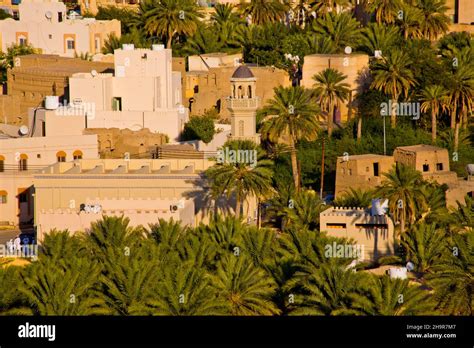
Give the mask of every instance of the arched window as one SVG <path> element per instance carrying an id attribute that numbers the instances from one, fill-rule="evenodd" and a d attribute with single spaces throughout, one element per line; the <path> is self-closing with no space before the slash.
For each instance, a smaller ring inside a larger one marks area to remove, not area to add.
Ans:
<path id="1" fill-rule="evenodd" d="M 238 87 L 237 98 L 243 98 L 243 90 L 242 86 L 240 86 Z"/>
<path id="2" fill-rule="evenodd" d="M 0 156 L 0 172 L 4 172 L 5 168 L 4 164 L 5 162 L 5 157 L 1 155 Z"/>
<path id="3" fill-rule="evenodd" d="M 56 155 L 57 161 L 58 162 L 65 162 L 66 160 L 66 153 L 63 151 L 59 151 L 59 153 L 58 151 Z"/>
<path id="4" fill-rule="evenodd" d="M 73 159 L 76 160 L 81 159 L 83 158 L 83 154 L 82 151 L 79 150 L 75 150 L 73 154 Z"/>
<path id="5" fill-rule="evenodd" d="M 28 163 L 27 165 L 28 156 L 25 154 L 21 154 L 19 160 L 19 169 L 20 171 L 24 171 L 28 170 Z"/>

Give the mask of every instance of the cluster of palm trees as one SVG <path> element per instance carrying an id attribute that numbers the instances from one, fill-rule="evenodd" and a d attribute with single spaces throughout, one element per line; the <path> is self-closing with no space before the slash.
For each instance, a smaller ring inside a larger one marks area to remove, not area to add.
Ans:
<path id="1" fill-rule="evenodd" d="M 289 225 L 283 235 L 267 228 L 249 227 L 236 218 L 215 216 L 208 225 L 201 225 L 196 228 L 186 228 L 175 222 L 162 220 L 146 228 L 130 228 L 126 217 L 106 217 L 92 224 L 89 232 L 72 234 L 67 231 L 52 231 L 46 235 L 37 261 L 23 267 L 8 266 L 0 268 L 0 314 L 23 315 L 406 315 L 437 314 L 473 315 L 472 270 L 474 258 L 472 248 L 473 234 L 457 233 L 447 239 L 438 228 L 428 225 L 417 228 L 405 242 L 406 257 L 415 263 L 417 272 L 423 275 L 415 282 L 390 278 L 348 268 L 352 258 L 330 258 L 325 253 L 325 246 L 334 243 L 352 243 L 346 240 L 329 237 L 308 227 Z"/>
<path id="2" fill-rule="evenodd" d="M 245 61 L 264 64 L 290 69 L 292 65 L 284 58 L 285 52 L 300 56 L 299 65 L 303 64 L 305 55 L 313 53 L 342 53 L 346 46 L 372 55 L 381 54 L 378 60 L 373 58 L 368 75 L 364 79 L 369 82 L 357 92 L 363 94 L 374 90 L 380 92 L 395 105 L 403 99 L 420 103 L 423 114 L 431 117 L 432 142 L 437 143 L 438 121 L 450 118 L 449 126 L 454 138 L 453 152 L 458 150 L 461 131 L 466 129 L 472 112 L 474 91 L 473 44 L 469 38 L 463 43 L 453 36 L 446 36 L 444 47 L 436 47 L 433 42 L 447 32 L 450 21 L 445 0 L 364 0 L 358 5 L 352 0 L 301 0 L 293 2 L 278 0 L 251 0 L 236 6 L 228 4 L 216 4 L 214 13 L 206 20 L 201 8 L 192 0 L 146 0 L 141 2 L 137 13 L 133 15 L 126 27 L 130 29 L 121 39 L 111 37 L 104 50 L 111 51 L 125 41 L 132 41 L 138 46 L 147 46 L 152 42 L 161 41 L 181 55 L 217 52 L 228 52 L 243 51 Z M 348 103 L 351 111 L 354 105 L 343 75 L 335 70 L 329 70 L 317 78 L 317 82 L 324 85 L 317 88 L 321 93 L 321 110 L 327 114 L 334 113 L 340 103 Z M 422 64 L 414 60 L 413 52 L 426 53 L 426 64 L 428 71 L 415 70 L 414 66 Z M 373 17 L 371 22 L 359 21 L 354 14 L 358 8 L 362 8 Z M 391 126 L 396 128 L 397 116 L 394 107 L 391 113 Z M 333 129 L 333 115 L 327 118 L 328 132 L 330 136 Z M 362 128 L 362 120 L 366 115 L 355 113 L 359 120 L 359 135 Z M 337 85 L 338 91 L 331 90 Z M 332 95 L 325 96 L 326 91 Z"/>

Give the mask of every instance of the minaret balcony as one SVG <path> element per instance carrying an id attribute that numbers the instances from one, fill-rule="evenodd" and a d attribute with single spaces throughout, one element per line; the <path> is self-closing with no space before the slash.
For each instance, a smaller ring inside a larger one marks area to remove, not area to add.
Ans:
<path id="1" fill-rule="evenodd" d="M 254 108 L 256 108 L 255 109 L 259 107 L 259 97 L 251 98 L 234 98 L 228 97 L 227 100 L 227 107 L 233 109 Z"/>

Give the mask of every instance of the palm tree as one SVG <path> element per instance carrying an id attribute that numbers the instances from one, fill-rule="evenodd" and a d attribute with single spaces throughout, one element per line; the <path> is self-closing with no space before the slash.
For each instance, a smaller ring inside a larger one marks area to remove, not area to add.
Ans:
<path id="1" fill-rule="evenodd" d="M 339 50 L 343 50 L 347 46 L 351 46 L 353 47 L 359 43 L 361 35 L 360 23 L 352 17 L 350 13 L 345 12 L 337 14 L 331 12 L 313 22 L 312 27 L 312 31 L 322 36 L 330 39 L 335 47 Z"/>
<path id="2" fill-rule="evenodd" d="M 434 40 L 438 38 L 442 34 L 448 31 L 450 20 L 446 13 L 448 9 L 445 0 L 417 0 L 417 8 L 421 9 L 422 19 L 422 33 L 424 37 L 430 40 Z"/>
<path id="3" fill-rule="evenodd" d="M 375 13 L 375 18 L 377 23 L 381 24 L 383 23 L 387 24 L 391 24 L 395 22 L 396 17 L 398 13 L 402 7 L 402 0 L 367 0 L 366 4 L 368 12 Z"/>
<path id="4" fill-rule="evenodd" d="M 230 315 L 272 315 L 279 314 L 279 310 L 271 300 L 272 295 L 275 293 L 276 285 L 272 278 L 266 274 L 263 270 L 253 265 L 251 258 L 242 253 L 238 256 L 229 253 L 223 258 L 219 264 L 215 275 L 211 276 L 211 281 L 218 294 L 218 300 L 225 304 Z"/>
<path id="5" fill-rule="evenodd" d="M 353 305 L 353 309 L 361 314 L 381 316 L 401 316 L 428 315 L 433 313 L 433 306 L 429 292 L 417 285 L 411 285 L 408 279 L 391 279 L 387 274 L 381 277 L 373 275 L 364 290 L 364 296 L 358 296 L 354 298 Z"/>
<path id="6" fill-rule="evenodd" d="M 47 259 L 55 262 L 59 262 L 67 260 L 71 258 L 77 257 L 80 255 L 85 255 L 84 244 L 82 241 L 83 236 L 78 234 L 72 234 L 66 230 L 65 231 L 51 230 L 50 232 L 44 235 L 44 238 L 41 244 L 41 252 L 39 255 L 40 260 Z"/>
<path id="7" fill-rule="evenodd" d="M 376 190 L 376 194 L 388 199 L 390 212 L 395 221 L 400 221 L 400 234 L 403 235 L 405 231 L 405 223 L 414 223 L 420 206 L 425 206 L 428 204 L 421 188 L 422 180 L 421 173 L 411 167 L 397 163 L 388 173 L 384 173 L 384 178 L 381 184 Z"/>
<path id="8" fill-rule="evenodd" d="M 174 249 L 178 241 L 183 238 L 187 230 L 182 226 L 180 221 L 174 221 L 173 218 L 170 221 L 160 218 L 156 224 L 150 224 L 149 227 L 150 227 L 149 234 L 159 245 L 166 245 L 170 249 Z"/>
<path id="9" fill-rule="evenodd" d="M 99 278 L 101 267 L 93 261 L 86 258 L 73 257 L 72 259 L 68 260 L 67 265 L 61 265 L 56 262 L 50 260 L 40 261 L 27 268 L 25 274 L 22 275 L 22 281 L 19 285 L 19 291 L 26 299 L 33 315 L 82 315 L 105 314 L 107 313 L 106 309 L 102 300 L 96 296 L 95 291 L 97 281 Z"/>
<path id="10" fill-rule="evenodd" d="M 372 66 L 372 71 L 373 77 L 372 88 L 382 91 L 386 94 L 391 96 L 393 105 L 395 106 L 402 92 L 407 97 L 409 89 L 415 85 L 415 79 L 412 71 L 410 68 L 412 62 L 406 53 L 396 50 L 394 50 L 379 60 L 376 60 Z M 392 128 L 396 128 L 396 108 L 394 106 L 391 111 L 391 124 Z"/>
<path id="11" fill-rule="evenodd" d="M 459 132 L 460 124 L 464 116 L 473 109 L 474 91 L 474 72 L 472 68 L 469 64 L 462 64 L 455 68 L 453 72 L 447 88 L 448 89 L 449 101 L 451 112 L 451 129 L 454 129 L 455 133 L 454 146 L 454 151 L 458 151 L 459 141 Z M 467 121 L 463 124 L 467 125 Z"/>
<path id="12" fill-rule="evenodd" d="M 374 194 L 373 190 L 369 190 L 355 189 L 351 187 L 348 192 L 344 192 L 342 196 L 334 200 L 333 203 L 334 206 L 343 207 L 359 207 L 368 208 L 371 204 L 372 198 L 374 198 Z"/>
<path id="13" fill-rule="evenodd" d="M 371 55 L 375 55 L 375 51 L 382 51 L 382 53 L 387 52 L 392 47 L 396 44 L 400 37 L 400 33 L 398 27 L 391 25 L 386 25 L 375 23 L 371 23 L 366 27 L 362 31 L 361 43 L 363 48 L 367 53 Z"/>
<path id="14" fill-rule="evenodd" d="M 315 81 L 314 88 L 320 102 L 322 109 L 326 111 L 328 115 L 327 118 L 327 128 L 329 137 L 331 137 L 333 129 L 333 124 L 336 112 L 336 108 L 339 109 L 341 103 L 347 102 L 350 92 L 350 87 L 348 83 L 342 82 L 348 77 L 336 69 L 328 68 L 313 76 L 313 80 Z"/>
<path id="15" fill-rule="evenodd" d="M 300 229 L 306 229 L 319 231 L 319 221 L 320 213 L 329 207 L 319 197 L 314 191 L 305 190 L 297 193 L 292 201 L 291 205 L 284 208 L 281 213 L 285 218 L 287 225 L 294 225 Z"/>
<path id="16" fill-rule="evenodd" d="M 146 315 L 151 313 L 148 304 L 153 298 L 154 293 L 153 289 L 154 285 L 158 280 L 158 265 L 153 259 L 152 245 L 147 245 L 140 248 L 139 252 L 129 253 L 110 253 L 104 265 L 104 269 L 101 278 L 101 287 L 100 296 L 107 306 L 111 315 Z"/>
<path id="17" fill-rule="evenodd" d="M 346 270 L 336 263 L 330 262 L 321 265 L 319 269 L 314 273 L 308 274 L 297 273 L 293 279 L 288 282 L 287 287 L 294 288 L 294 305 L 290 305 L 291 315 L 353 315 L 358 313 L 351 308 L 352 302 L 361 295 L 360 290 L 364 287 L 364 283 L 366 278 L 365 274 L 356 273 L 351 270 Z"/>
<path id="18" fill-rule="evenodd" d="M 454 227 L 454 230 L 461 232 L 466 232 L 470 233 L 474 232 L 474 198 L 468 197 L 470 196 L 465 196 L 463 203 L 456 201 L 457 207 L 455 208 L 451 208 L 450 213 L 451 222 L 450 226 Z"/>
<path id="19" fill-rule="evenodd" d="M 403 8 L 403 12 L 401 16 L 396 19 L 395 23 L 399 27 L 402 34 L 405 40 L 410 39 L 418 39 L 423 36 L 422 27 L 422 22 L 423 15 L 421 11 L 417 8 L 406 4 Z"/>
<path id="20" fill-rule="evenodd" d="M 268 101 L 267 105 L 264 109 L 267 114 L 274 116 L 264 123 L 262 132 L 268 132 L 270 140 L 277 142 L 283 136 L 288 136 L 288 144 L 291 150 L 291 161 L 294 183 L 296 191 L 299 191 L 301 185 L 298 167 L 296 145 L 299 140 L 309 139 L 317 134 L 319 128 L 319 124 L 317 120 L 320 110 L 315 102 L 314 103 L 312 92 L 302 87 L 285 87 L 279 86 L 274 89 L 274 98 Z"/>
<path id="21" fill-rule="evenodd" d="M 450 246 L 447 256 L 440 262 L 433 266 L 433 274 L 429 275 L 429 284 L 435 288 L 435 298 L 437 301 L 437 309 L 441 310 L 448 315 L 465 315 L 472 316 L 474 313 L 474 266 L 474 235 L 472 232 L 464 234 L 457 234 L 453 236 L 453 241 Z"/>
<path id="22" fill-rule="evenodd" d="M 247 160 L 241 160 L 224 159 L 223 163 L 218 163 L 206 171 L 205 175 L 211 180 L 213 185 L 218 189 L 221 194 L 225 194 L 229 198 L 235 195 L 236 204 L 235 209 L 236 217 L 240 218 L 242 204 L 250 195 L 258 198 L 270 193 L 272 191 L 271 182 L 273 173 L 272 170 L 273 161 L 263 158 L 264 153 L 254 142 L 246 140 L 242 141 L 237 140 L 226 142 L 221 150 L 223 155 L 227 150 L 232 151 L 236 154 L 243 153 L 248 154 Z M 256 153 L 252 164 L 249 160 L 254 153 Z"/>
<path id="23" fill-rule="evenodd" d="M 217 252 L 217 257 L 220 259 L 223 254 L 235 250 L 235 247 L 241 247 L 242 241 L 242 237 L 245 228 L 241 220 L 236 218 L 233 216 L 227 216 L 223 217 L 219 215 L 215 215 L 207 225 L 201 223 L 197 229 L 197 232 L 201 235 L 207 236 Z"/>
<path id="24" fill-rule="evenodd" d="M 199 8 L 194 0 L 150 0 L 153 4 L 153 8 L 142 14 L 144 17 L 145 23 L 144 27 L 148 34 L 162 37 L 166 39 L 166 47 L 171 48 L 173 38 L 177 35 L 182 35 L 193 36 L 198 27 L 198 22 L 202 15 L 199 11 Z"/>
<path id="25" fill-rule="evenodd" d="M 421 112 L 426 112 L 431 111 L 432 137 L 432 143 L 436 143 L 437 133 L 437 117 L 441 111 L 443 112 L 448 110 L 448 101 L 447 92 L 442 85 L 428 85 L 421 91 L 420 96 L 422 104 L 420 108 Z"/>
<path id="26" fill-rule="evenodd" d="M 261 25 L 267 23 L 271 23 L 278 22 L 285 18 L 287 9 L 287 6 L 279 0 L 252 0 L 247 3 L 243 3 L 239 5 L 242 12 L 245 16 L 250 16 L 251 18 L 252 24 Z"/>
<path id="27" fill-rule="evenodd" d="M 324 15 L 328 13 L 335 12 L 340 13 L 338 12 L 342 11 L 349 6 L 349 0 L 311 0 L 310 2 L 311 10 L 317 12 L 315 13 Z"/>
<path id="28" fill-rule="evenodd" d="M 216 292 L 210 284 L 211 280 L 203 269 L 197 268 L 189 262 L 185 263 L 178 262 L 165 265 L 161 272 L 160 282 L 156 286 L 155 294 L 152 299 L 148 303 L 154 315 L 188 315 L 221 315 L 226 314 L 226 306 L 218 298 Z"/>
<path id="29" fill-rule="evenodd" d="M 425 273 L 430 271 L 433 266 L 443 255 L 446 249 L 446 237 L 445 233 L 437 228 L 435 223 L 430 224 L 420 223 L 411 227 L 410 231 L 403 236 L 401 243 L 406 252 L 406 259 L 414 263 L 416 271 L 420 273 Z"/>
<path id="30" fill-rule="evenodd" d="M 102 220 L 97 221 L 92 223 L 90 231 L 85 237 L 85 245 L 93 256 L 95 258 L 102 262 L 106 261 L 111 254 L 117 253 L 122 254 L 127 250 L 133 252 L 135 247 L 138 248 L 140 240 L 144 237 L 144 231 L 140 228 L 132 228 L 128 226 L 129 222 L 129 219 L 122 216 L 120 217 L 110 216 L 103 216 Z"/>
<path id="31" fill-rule="evenodd" d="M 31 314 L 30 308 L 26 307 L 25 299 L 23 298 L 21 293 L 18 292 L 18 286 L 22 281 L 20 271 L 22 270 L 18 267 L 13 266 L 5 267 L 1 264 L 0 269 L 0 315 L 27 315 Z"/>
<path id="32" fill-rule="evenodd" d="M 242 235 L 242 251 L 246 254 L 250 256 L 253 262 L 256 267 L 266 268 L 269 261 L 272 260 L 275 252 L 274 247 L 276 240 L 277 236 L 275 232 L 269 229 L 258 229 L 253 227 L 246 229 Z"/>

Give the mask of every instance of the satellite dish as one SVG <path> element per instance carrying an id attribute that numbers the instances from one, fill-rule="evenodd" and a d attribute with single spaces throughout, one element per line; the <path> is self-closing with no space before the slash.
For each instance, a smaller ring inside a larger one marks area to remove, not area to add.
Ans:
<path id="1" fill-rule="evenodd" d="M 352 48 L 350 46 L 346 46 L 344 50 L 345 53 L 347 54 L 351 54 L 352 52 Z"/>
<path id="2" fill-rule="evenodd" d="M 96 70 L 92 70 L 91 73 L 92 76 L 95 77 L 99 74 L 98 73 Z"/>
<path id="3" fill-rule="evenodd" d="M 45 14 L 45 16 L 47 19 L 51 19 L 52 17 L 52 12 L 51 11 L 47 11 Z"/>
<path id="4" fill-rule="evenodd" d="M 19 130 L 19 133 L 24 136 L 25 135 L 29 134 L 28 133 L 28 129 L 29 130 L 27 126 L 26 125 L 22 125 Z"/>
<path id="5" fill-rule="evenodd" d="M 411 272 L 412 271 L 413 271 L 415 267 L 413 263 L 412 262 L 408 262 L 406 265 L 407 270 Z"/>

